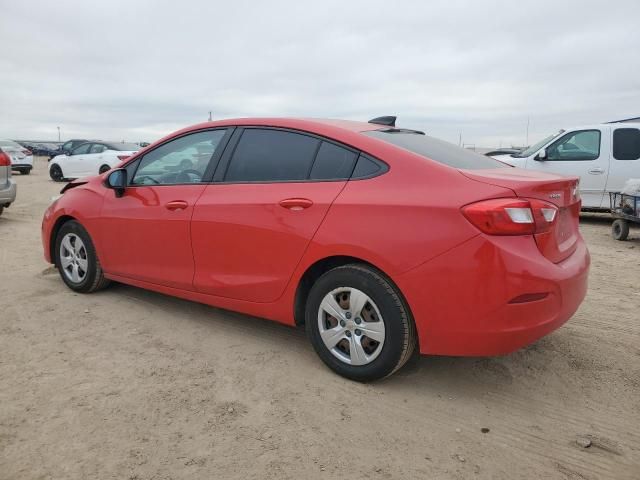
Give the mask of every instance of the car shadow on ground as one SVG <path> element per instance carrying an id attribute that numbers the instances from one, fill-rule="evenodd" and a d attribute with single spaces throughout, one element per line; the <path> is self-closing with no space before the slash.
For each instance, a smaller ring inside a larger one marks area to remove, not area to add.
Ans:
<path id="1" fill-rule="evenodd" d="M 512 388 L 525 379 L 529 388 L 536 388 L 535 381 L 540 382 L 540 389 L 545 381 L 544 376 L 521 375 L 533 366 L 550 364 L 550 356 L 557 356 L 558 349 L 552 345 L 553 341 L 546 337 L 530 346 L 509 355 L 498 357 L 455 357 L 414 355 L 403 368 L 390 377 L 371 384 L 376 388 L 385 390 L 392 385 L 396 388 L 425 389 L 431 392 L 440 391 L 445 395 L 474 398 L 490 390 L 499 391 Z M 136 302 L 142 302 L 151 310 L 163 311 L 176 319 L 182 330 L 190 323 L 202 327 L 213 336 L 226 336 L 230 345 L 241 345 L 247 342 L 255 342 L 255 348 L 277 352 L 281 355 L 296 357 L 289 359 L 293 364 L 308 363 L 307 367 L 318 370 L 319 374 L 334 375 L 320 361 L 307 338 L 303 327 L 294 328 L 271 321 L 205 305 L 122 284 L 113 284 L 110 288 L 97 294 L 123 296 Z"/>

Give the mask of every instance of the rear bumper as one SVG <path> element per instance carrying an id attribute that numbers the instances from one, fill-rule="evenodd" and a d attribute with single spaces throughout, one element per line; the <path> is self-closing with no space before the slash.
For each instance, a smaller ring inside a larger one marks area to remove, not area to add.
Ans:
<path id="1" fill-rule="evenodd" d="M 11 166 L 12 170 L 31 170 L 33 167 L 33 165 L 29 163 L 13 163 Z"/>
<path id="2" fill-rule="evenodd" d="M 541 255 L 532 237 L 494 237 L 479 235 L 464 244 L 406 273 L 395 279 L 410 305 L 417 327 L 421 353 L 428 354 L 470 356 L 482 356 L 506 354 L 531 343 L 561 326 L 573 315 L 586 295 L 590 257 L 584 241 L 580 238 L 574 253 L 562 262 L 554 264 Z M 521 295 L 547 293 L 543 299 L 522 303 L 510 303 Z"/>
<path id="3" fill-rule="evenodd" d="M 17 186 L 14 180 L 10 178 L 8 179 L 8 183 L 1 187 L 0 188 L 0 207 L 14 202 L 16 198 L 17 190 Z"/>

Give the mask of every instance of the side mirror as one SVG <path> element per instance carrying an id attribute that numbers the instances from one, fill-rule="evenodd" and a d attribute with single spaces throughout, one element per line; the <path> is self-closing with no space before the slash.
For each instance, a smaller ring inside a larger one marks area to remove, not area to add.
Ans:
<path id="1" fill-rule="evenodd" d="M 539 161 L 543 161 L 547 160 L 547 153 L 545 148 L 544 148 L 539 151 L 539 153 L 535 156 L 534 160 Z"/>
<path id="2" fill-rule="evenodd" d="M 125 191 L 127 184 L 127 173 L 126 169 L 121 168 L 112 171 L 107 177 L 106 182 L 107 187 L 114 190 L 115 196 L 118 198 L 122 197 Z"/>

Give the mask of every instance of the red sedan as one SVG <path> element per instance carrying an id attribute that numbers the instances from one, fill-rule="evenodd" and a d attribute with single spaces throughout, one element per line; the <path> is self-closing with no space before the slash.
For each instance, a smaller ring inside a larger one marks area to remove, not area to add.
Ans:
<path id="1" fill-rule="evenodd" d="M 417 348 L 422 355 L 505 355 L 555 330 L 571 317 L 585 297 L 590 256 L 578 228 L 580 204 L 577 179 L 519 170 L 415 131 L 395 127 L 390 118 L 364 123 L 346 121 L 265 118 L 216 121 L 197 125 L 167 136 L 124 161 L 121 168 L 70 183 L 44 214 L 42 233 L 45 258 L 56 265 L 64 282 L 74 291 L 89 293 L 104 287 L 112 280 L 293 325 L 304 325 L 316 352 L 331 369 L 348 378 L 369 382 L 397 371 Z"/>

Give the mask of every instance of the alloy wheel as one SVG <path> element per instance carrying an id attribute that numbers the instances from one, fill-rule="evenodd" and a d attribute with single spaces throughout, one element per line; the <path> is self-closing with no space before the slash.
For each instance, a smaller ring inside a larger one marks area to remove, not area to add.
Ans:
<path id="1" fill-rule="evenodd" d="M 87 251 L 85 245 L 79 236 L 73 233 L 68 233 L 63 238 L 60 245 L 60 266 L 68 280 L 74 283 L 81 283 L 86 277 L 88 269 L 88 264 Z"/>

